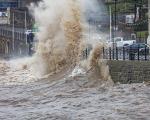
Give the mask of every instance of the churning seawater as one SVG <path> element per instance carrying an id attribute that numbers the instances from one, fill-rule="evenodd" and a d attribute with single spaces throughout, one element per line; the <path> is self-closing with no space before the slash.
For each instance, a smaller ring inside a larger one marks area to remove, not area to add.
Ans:
<path id="1" fill-rule="evenodd" d="M 57 75 L 58 80 L 56 80 L 56 75 L 54 80 L 47 78 L 36 79 L 31 75 L 30 71 L 26 71 L 21 68 L 17 69 L 11 66 L 12 62 L 10 63 L 6 62 L 1 62 L 0 85 L 0 120 L 93 120 L 91 119 L 98 120 L 149 120 L 150 116 L 150 85 L 146 84 L 128 84 L 124 85 L 120 84 L 107 87 L 108 86 L 102 85 L 97 85 L 96 81 L 91 81 L 87 79 L 81 69 L 76 75 L 76 77 L 72 77 L 72 75 L 64 74 L 64 78 L 60 80 Z"/>
<path id="2" fill-rule="evenodd" d="M 87 23 L 86 18 L 83 11 L 89 10 L 92 6 L 92 12 L 95 12 L 95 6 L 91 5 L 91 0 L 68 0 L 44 0 L 35 5 L 33 3 L 29 8 L 32 12 L 39 27 L 39 33 L 36 34 L 39 42 L 35 55 L 31 58 L 25 58 L 7 61 L 0 61 L 0 120 L 92 120 L 148 120 L 150 117 L 150 88 L 148 84 L 140 84 L 114 85 L 109 74 L 109 69 L 105 61 L 101 59 L 102 48 L 105 44 L 97 40 L 88 40 Z M 82 53 L 87 47 L 89 44 L 93 47 L 86 60 L 81 59 Z M 87 8 L 86 3 L 88 3 L 88 9 L 84 9 Z"/>

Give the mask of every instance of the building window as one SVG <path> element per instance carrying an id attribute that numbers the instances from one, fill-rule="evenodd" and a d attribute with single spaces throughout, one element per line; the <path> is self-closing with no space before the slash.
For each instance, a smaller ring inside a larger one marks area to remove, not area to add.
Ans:
<path id="1" fill-rule="evenodd" d="M 9 7 L 14 8 L 18 7 L 18 2 L 0 2 L 0 8 L 5 8 Z"/>

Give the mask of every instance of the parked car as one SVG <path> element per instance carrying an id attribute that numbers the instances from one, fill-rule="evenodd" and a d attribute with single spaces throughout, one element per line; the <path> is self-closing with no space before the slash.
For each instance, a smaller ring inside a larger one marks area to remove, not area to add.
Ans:
<path id="1" fill-rule="evenodd" d="M 28 29 L 30 30 L 26 30 L 25 33 L 27 35 L 31 33 L 35 34 L 37 32 L 32 31 L 34 30 Z"/>
<path id="2" fill-rule="evenodd" d="M 137 40 L 124 40 L 123 37 L 116 37 L 115 39 L 114 37 L 114 42 L 115 42 L 117 47 L 122 47 L 131 45 L 137 42 L 135 41 Z"/>
<path id="3" fill-rule="evenodd" d="M 139 54 L 143 55 L 148 54 L 149 54 L 150 47 L 149 49 L 150 46 L 144 43 L 135 43 L 131 45 L 125 47 L 126 50 L 130 53 L 138 54 L 139 51 Z"/>

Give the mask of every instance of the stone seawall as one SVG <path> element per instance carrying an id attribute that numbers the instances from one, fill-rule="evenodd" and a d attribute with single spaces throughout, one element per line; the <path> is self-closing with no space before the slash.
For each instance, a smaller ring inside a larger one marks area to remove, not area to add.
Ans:
<path id="1" fill-rule="evenodd" d="M 150 61 L 119 61 L 111 60 L 113 61 L 108 61 L 109 68 L 111 77 L 112 79 L 115 83 L 118 82 L 125 84 L 128 83 L 141 83 L 145 81 L 146 82 L 150 81 Z"/>

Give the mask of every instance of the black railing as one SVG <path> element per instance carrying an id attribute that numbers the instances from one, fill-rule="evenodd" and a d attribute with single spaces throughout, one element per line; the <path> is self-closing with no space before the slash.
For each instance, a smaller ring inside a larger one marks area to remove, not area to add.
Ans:
<path id="1" fill-rule="evenodd" d="M 141 61 L 146 60 L 144 61 L 150 60 L 150 54 L 149 50 L 150 51 L 149 47 L 146 46 L 141 48 L 140 46 L 139 46 L 135 48 L 133 47 L 121 47 L 123 48 L 119 47 L 115 47 L 113 48 L 111 47 L 107 48 L 103 48 L 103 59 L 116 60 L 143 60 Z"/>

